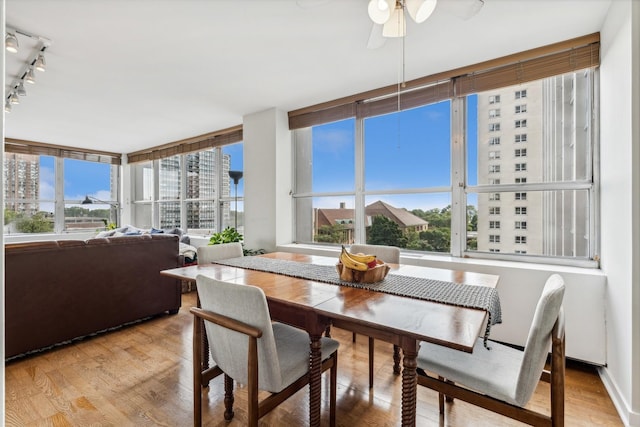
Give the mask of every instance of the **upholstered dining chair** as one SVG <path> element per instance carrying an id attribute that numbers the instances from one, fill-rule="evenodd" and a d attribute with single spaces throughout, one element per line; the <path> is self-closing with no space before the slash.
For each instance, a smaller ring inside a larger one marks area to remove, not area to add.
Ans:
<path id="1" fill-rule="evenodd" d="M 564 316 L 562 306 L 565 285 L 561 275 L 553 274 L 548 278 L 536 307 L 533 319 L 523 351 L 491 341 L 488 349 L 484 347 L 482 337 L 476 341 L 472 354 L 429 343 L 422 343 L 418 355 L 418 383 L 439 392 L 439 413 L 444 414 L 445 399 L 450 402 L 457 398 L 530 425 L 549 426 L 564 426 L 564 392 L 565 358 Z M 550 392 L 550 416 L 525 408 L 541 378 L 551 383 Z M 551 348 L 550 371 L 544 370 L 549 348 Z"/>
<path id="2" fill-rule="evenodd" d="M 203 264 L 210 263 L 216 260 L 223 259 L 234 258 L 243 256 L 243 250 L 241 242 L 233 242 L 229 243 L 201 246 L 197 248 L 197 259 L 199 264 Z"/>
<path id="3" fill-rule="evenodd" d="M 257 287 L 219 281 L 199 274 L 196 279 L 201 308 L 191 308 L 194 318 L 193 357 L 194 383 L 194 426 L 200 426 L 202 422 L 202 384 L 221 373 L 225 376 L 225 411 L 224 416 L 227 421 L 233 419 L 233 381 L 246 384 L 248 395 L 248 425 L 257 426 L 260 418 L 309 383 L 309 363 L 310 339 L 306 332 L 291 326 L 271 321 L 265 293 Z M 330 368 L 330 425 L 335 426 L 336 402 L 337 360 L 338 341 L 323 336 L 321 340 L 322 362 L 322 373 Z M 211 355 L 217 366 L 201 372 L 202 319 L 210 343 Z M 258 390 L 266 390 L 272 394 L 259 401 Z"/>
<path id="4" fill-rule="evenodd" d="M 350 253 L 356 253 L 371 254 L 376 255 L 376 257 L 386 263 L 400 264 L 400 249 L 397 247 L 380 245 L 358 244 L 354 244 L 350 246 Z M 369 387 L 373 388 L 374 366 L 374 339 L 369 336 Z M 394 374 L 400 374 L 399 361 L 400 363 L 400 351 L 398 346 L 394 345 Z M 357 340 L 355 331 L 352 336 L 353 343 Z"/>

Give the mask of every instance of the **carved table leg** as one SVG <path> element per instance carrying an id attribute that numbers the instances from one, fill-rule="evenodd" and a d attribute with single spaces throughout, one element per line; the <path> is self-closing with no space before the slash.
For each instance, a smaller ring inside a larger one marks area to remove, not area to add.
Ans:
<path id="1" fill-rule="evenodd" d="M 417 379 L 416 373 L 418 345 L 415 341 L 413 345 L 403 346 L 403 361 L 402 384 L 402 426 L 405 427 L 411 426 L 412 427 L 416 425 Z"/>
<path id="2" fill-rule="evenodd" d="M 234 400 L 234 395 L 233 391 L 234 387 L 234 380 L 230 377 L 224 374 L 224 386 L 225 392 L 224 403 L 225 407 L 224 418 L 225 420 L 230 421 L 234 416 L 233 408 Z"/>
<path id="3" fill-rule="evenodd" d="M 393 362 L 394 360 L 393 372 L 396 376 L 401 374 L 400 363 L 401 358 L 400 355 L 400 348 L 399 346 L 394 344 L 393 349 Z"/>

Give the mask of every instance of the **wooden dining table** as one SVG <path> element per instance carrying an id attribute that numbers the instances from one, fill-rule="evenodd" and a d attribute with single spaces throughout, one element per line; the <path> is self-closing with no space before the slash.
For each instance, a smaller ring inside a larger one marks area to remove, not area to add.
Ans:
<path id="1" fill-rule="evenodd" d="M 420 341 L 431 342 L 463 351 L 471 352 L 478 336 L 482 335 L 483 325 L 488 313 L 484 310 L 457 306 L 348 286 L 344 286 L 287 276 L 280 274 L 222 265 L 213 263 L 176 268 L 160 271 L 163 275 L 193 282 L 199 274 L 227 282 L 257 286 L 263 290 L 267 298 L 271 316 L 275 320 L 302 328 L 308 332 L 310 339 L 310 357 L 309 408 L 310 426 L 320 426 L 321 392 L 321 349 L 320 338 L 331 325 L 397 345 L 402 351 L 402 426 L 416 426 L 417 356 Z M 390 273 L 476 286 L 496 287 L 500 278 L 496 275 L 405 265 L 390 264 Z M 275 252 L 260 256 L 312 264 L 335 265 L 338 258 L 279 252 Z"/>

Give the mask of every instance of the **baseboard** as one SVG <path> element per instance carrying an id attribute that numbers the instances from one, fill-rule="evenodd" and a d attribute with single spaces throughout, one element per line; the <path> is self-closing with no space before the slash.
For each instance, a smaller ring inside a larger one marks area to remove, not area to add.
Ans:
<path id="1" fill-rule="evenodd" d="M 624 425 L 628 427 L 640 427 L 640 413 L 633 411 L 624 397 L 620 392 L 615 381 L 611 377 L 606 367 L 598 367 L 598 373 Z"/>

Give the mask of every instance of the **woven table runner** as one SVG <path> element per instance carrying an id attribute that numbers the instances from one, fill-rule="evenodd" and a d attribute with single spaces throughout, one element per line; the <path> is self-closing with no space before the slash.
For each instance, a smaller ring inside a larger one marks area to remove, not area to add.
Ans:
<path id="1" fill-rule="evenodd" d="M 383 281 L 375 283 L 356 283 L 341 280 L 336 270 L 335 266 L 310 264 L 293 261 L 251 256 L 241 257 L 213 261 L 215 263 L 228 266 L 267 272 L 320 282 L 363 289 L 464 307 L 485 310 L 489 314 L 484 337 L 484 344 L 486 348 L 491 325 L 501 323 L 501 307 L 497 290 L 491 287 L 460 284 L 444 281 L 401 275 L 390 272 Z"/>

